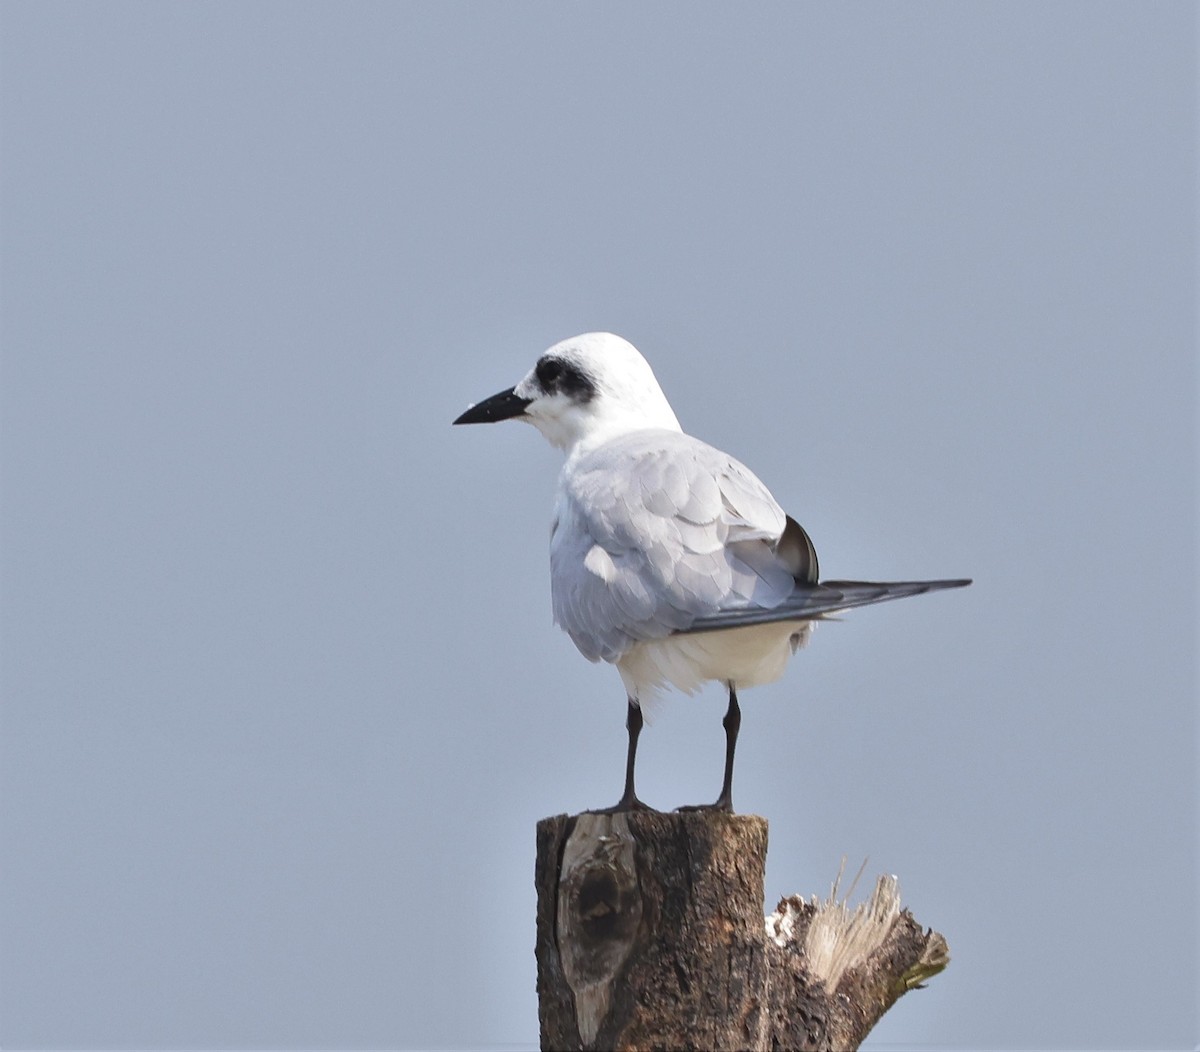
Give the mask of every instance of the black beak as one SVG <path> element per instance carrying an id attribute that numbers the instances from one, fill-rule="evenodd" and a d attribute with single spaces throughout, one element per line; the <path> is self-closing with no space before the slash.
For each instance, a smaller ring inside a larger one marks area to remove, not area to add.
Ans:
<path id="1" fill-rule="evenodd" d="M 462 424 L 489 423 L 521 416 L 532 400 L 520 397 L 511 388 L 490 397 L 479 403 L 472 406 L 453 421 L 454 425 Z"/>

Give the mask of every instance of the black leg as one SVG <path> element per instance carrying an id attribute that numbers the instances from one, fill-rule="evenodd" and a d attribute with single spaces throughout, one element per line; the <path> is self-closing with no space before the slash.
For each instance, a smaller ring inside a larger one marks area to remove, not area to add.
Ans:
<path id="1" fill-rule="evenodd" d="M 722 789 L 714 808 L 732 812 L 731 794 L 735 751 L 741 720 L 740 708 L 734 687 L 730 683 L 730 697 L 728 709 L 722 723 L 726 733 L 726 755 Z"/>
<path id="2" fill-rule="evenodd" d="M 626 726 L 628 734 L 627 758 L 624 790 L 621 798 L 616 805 L 608 808 L 595 809 L 589 813 L 608 814 L 637 810 L 646 811 L 654 810 L 637 798 L 634 786 L 634 773 L 638 738 L 643 726 L 643 716 L 640 708 L 631 697 L 628 702 Z"/>
<path id="3" fill-rule="evenodd" d="M 678 808 L 679 811 L 718 810 L 733 813 L 731 795 L 733 771 L 736 744 L 741 721 L 741 713 L 734 685 L 729 683 L 729 706 L 722 722 L 726 735 L 726 751 L 723 784 L 718 798 L 712 805 L 695 805 Z"/>

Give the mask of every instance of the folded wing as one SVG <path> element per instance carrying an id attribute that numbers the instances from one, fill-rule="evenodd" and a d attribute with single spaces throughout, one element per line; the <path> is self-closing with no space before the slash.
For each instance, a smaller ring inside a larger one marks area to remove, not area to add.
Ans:
<path id="1" fill-rule="evenodd" d="M 968 584 L 967 580 L 892 582 L 818 581 L 817 553 L 804 530 L 784 513 L 759 478 L 732 457 L 684 433 L 647 429 L 614 439 L 565 466 L 551 541 L 552 600 L 555 620 L 590 660 L 618 661 L 636 643 L 672 635 L 783 621 L 804 621 L 871 604 Z"/>
<path id="2" fill-rule="evenodd" d="M 552 593 L 555 618 L 589 659 L 615 661 L 636 643 L 690 630 L 698 619 L 728 611 L 763 612 L 783 605 L 797 585 L 793 562 L 806 560 L 806 536 L 801 543 L 779 505 L 753 473 L 731 457 L 683 433 L 647 429 L 613 440 L 564 468 L 563 487 L 551 542 Z M 787 559 L 775 552 L 785 530 L 792 542 Z"/>

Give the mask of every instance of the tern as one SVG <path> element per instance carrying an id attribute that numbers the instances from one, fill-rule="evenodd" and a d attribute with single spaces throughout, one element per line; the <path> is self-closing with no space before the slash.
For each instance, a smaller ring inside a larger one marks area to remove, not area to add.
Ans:
<path id="1" fill-rule="evenodd" d="M 586 333 L 550 346 L 520 383 L 467 408 L 453 424 L 478 424 L 513 419 L 530 423 L 567 455 L 559 479 L 550 540 L 551 585 L 553 617 L 587 659 L 615 664 L 627 692 L 627 750 L 624 791 L 617 804 L 599 813 L 651 809 L 636 795 L 634 772 L 643 706 L 668 686 L 690 694 L 711 680 L 728 689 L 725 762 L 721 790 L 714 804 L 679 809 L 731 811 L 734 758 L 741 718 L 737 690 L 778 680 L 795 650 L 807 643 L 816 622 L 852 608 L 970 584 L 968 579 L 887 582 L 819 580 L 816 549 L 805 530 L 783 510 L 762 482 L 739 461 L 683 431 L 649 364 L 631 343 L 611 333 Z"/>

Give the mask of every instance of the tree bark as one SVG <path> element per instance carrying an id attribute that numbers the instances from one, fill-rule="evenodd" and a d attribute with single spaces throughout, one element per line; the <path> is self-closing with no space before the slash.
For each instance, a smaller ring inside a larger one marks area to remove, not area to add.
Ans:
<path id="1" fill-rule="evenodd" d="M 895 878 L 881 877 L 869 901 L 852 910 L 833 893 L 825 901 L 787 898 L 764 921 L 762 892 L 768 828 L 764 818 L 711 812 L 679 813 L 632 812 L 613 815 L 586 814 L 546 818 L 537 825 L 537 943 L 539 1010 L 542 1049 L 853 1050 L 900 995 L 946 967 L 949 953 L 943 936 L 920 928 L 899 902 Z"/>

